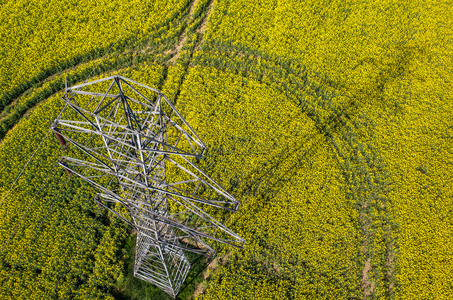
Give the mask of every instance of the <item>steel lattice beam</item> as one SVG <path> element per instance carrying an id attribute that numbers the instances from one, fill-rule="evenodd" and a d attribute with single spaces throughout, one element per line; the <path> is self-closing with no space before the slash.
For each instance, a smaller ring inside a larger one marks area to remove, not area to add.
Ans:
<path id="1" fill-rule="evenodd" d="M 73 109 L 68 117 L 63 116 L 55 121 L 52 128 L 61 142 L 68 141 L 74 150 L 72 155 L 64 156 L 60 163 L 67 171 L 80 177 L 99 189 L 96 199 L 100 204 L 114 213 L 137 230 L 137 237 L 134 276 L 154 284 L 175 298 L 191 268 L 184 250 L 212 257 L 216 253 L 208 241 L 215 241 L 242 248 L 246 241 L 205 212 L 208 207 L 235 212 L 239 208 L 239 202 L 198 168 L 190 159 L 203 157 L 206 146 L 167 98 L 158 90 L 118 75 L 67 88 L 62 100 Z M 120 203 L 129 210 L 129 217 L 120 214 L 109 206 L 109 202 Z M 90 147 L 81 142 L 89 136 L 94 136 L 95 145 Z M 114 179 L 117 188 L 108 188 L 106 179 Z"/>

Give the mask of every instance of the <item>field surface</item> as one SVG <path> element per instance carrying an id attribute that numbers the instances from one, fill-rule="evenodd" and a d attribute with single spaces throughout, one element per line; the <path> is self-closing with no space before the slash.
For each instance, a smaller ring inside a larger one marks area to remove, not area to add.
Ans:
<path id="1" fill-rule="evenodd" d="M 448 1 L 375 1 L 186 0 L 126 1 L 5 1 L 0 6 L 0 299 L 166 299 L 166 295 L 154 287 L 132 278 L 135 234 L 124 222 L 96 206 L 92 199 L 97 191 L 85 183 L 68 175 L 56 165 L 63 151 L 48 129 L 63 107 L 61 96 L 67 79 L 69 86 L 118 73 L 163 91 L 207 145 L 207 155 L 198 166 L 242 203 L 240 210 L 226 220 L 226 225 L 248 241 L 243 250 L 218 245 L 218 255 L 212 262 L 196 256 L 190 257 L 194 265 L 178 299 L 448 299 L 453 295 L 453 146 L 453 5 Z"/>

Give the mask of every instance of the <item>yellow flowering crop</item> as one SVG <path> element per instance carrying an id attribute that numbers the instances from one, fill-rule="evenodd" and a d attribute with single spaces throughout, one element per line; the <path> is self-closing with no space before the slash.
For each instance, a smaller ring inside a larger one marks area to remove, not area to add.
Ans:
<path id="1" fill-rule="evenodd" d="M 367 1 L 198 0 L 157 1 L 146 8 L 120 42 L 120 46 L 104 63 L 106 72 L 126 66 L 116 60 L 131 52 L 131 76 L 142 82 L 161 88 L 208 146 L 207 157 L 199 162 L 204 170 L 244 204 L 235 215 L 215 215 L 247 240 L 243 251 L 218 245 L 220 250 L 215 269 L 205 273 L 198 298 L 207 299 L 450 299 L 453 292 L 452 268 L 453 154 L 451 144 L 453 133 L 453 17 L 453 5 L 448 1 L 371 0 Z M 69 9 L 55 15 L 52 6 L 40 10 L 20 2 L 2 4 L 0 30 L 0 100 L 2 107 L 15 100 L 0 116 L 2 132 L 9 132 L 0 146 L 0 197 L 5 191 L 48 121 L 45 111 L 57 112 L 59 108 L 54 95 L 17 126 L 9 130 L 28 108 L 59 88 L 66 73 L 78 82 L 128 21 L 131 10 L 139 8 L 139 2 L 67 5 Z M 32 287 L 43 296 L 51 287 L 57 272 L 55 267 L 69 257 L 69 244 L 77 237 L 50 230 L 34 247 L 42 256 L 32 254 L 26 261 L 39 261 L 42 274 L 33 269 L 14 273 L 22 279 L 8 283 L 9 296 L 16 296 Z M 106 287 L 120 275 L 121 263 L 115 253 L 124 238 L 124 228 L 119 230 L 101 227 L 102 235 L 92 235 L 92 249 L 76 256 L 75 268 L 87 262 Z M 4 241 L 25 201 L 56 156 L 51 145 L 45 144 L 45 151 L 34 164 L 41 176 L 21 178 L 8 205 L 1 208 L 0 241 Z M 89 218 L 73 216 L 70 212 L 93 210 L 76 205 L 91 194 L 87 186 L 75 186 L 75 199 L 66 199 L 70 204 L 62 214 L 74 222 L 62 225 L 70 231 L 84 230 Z M 109 297 L 106 290 L 94 293 L 93 277 L 88 276 L 80 287 L 72 276 L 65 281 L 60 296 L 78 294 Z M 2 276 L 19 253 L 8 248 L 10 255 L 0 258 Z M 32 234 L 29 227 L 37 221 L 32 218 L 21 231 L 15 245 L 19 246 Z M 53 73 L 56 77 L 20 97 L 21 93 Z M 140 56 L 136 46 L 147 36 L 148 56 Z M 61 74 L 56 71 L 90 60 L 86 65 Z M 44 210 L 56 186 L 39 203 Z M 53 224 L 63 219 L 59 214 L 48 223 Z M 92 17 L 83 17 L 87 9 Z M 57 1 L 51 1 L 53 6 L 62 5 Z M 45 246 L 50 252 L 39 252 Z"/>

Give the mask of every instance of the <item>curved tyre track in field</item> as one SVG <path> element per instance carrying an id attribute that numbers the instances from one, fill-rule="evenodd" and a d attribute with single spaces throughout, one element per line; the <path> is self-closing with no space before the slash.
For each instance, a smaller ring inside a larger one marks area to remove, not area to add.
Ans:
<path id="1" fill-rule="evenodd" d="M 61 93 L 64 89 L 64 83 L 56 84 L 54 82 L 56 78 L 82 67 L 92 62 L 102 58 L 104 56 L 99 56 L 87 62 L 82 62 L 61 71 L 56 72 L 42 79 L 37 83 L 31 83 L 27 84 L 28 88 L 25 89 L 7 105 L 4 108 L 0 113 L 0 142 L 6 134 L 19 120 L 25 116 L 32 110 L 42 101 L 56 94 Z M 132 66 L 133 57 L 148 58 L 152 61 L 156 55 L 165 55 L 165 50 L 158 52 L 147 45 L 139 45 L 132 49 L 127 49 L 120 53 L 113 53 L 110 55 L 119 59 L 120 63 L 112 67 L 108 67 L 102 72 L 97 72 L 91 76 L 99 75 L 123 68 Z M 168 21 L 170 24 L 174 22 L 187 22 L 191 17 L 184 17 L 184 11 L 191 11 L 197 0 L 195 0 L 179 14 L 173 19 Z M 37 95 L 32 99 L 25 101 L 24 100 L 28 95 L 37 91 L 41 91 L 40 95 Z M 47 82 L 53 83 L 49 90 L 42 91 L 43 86 Z M 86 79 L 86 73 L 73 80 L 74 83 Z M 147 43 L 152 34 L 142 40 Z M 179 37 L 181 39 L 182 32 Z"/>
<path id="2" fill-rule="evenodd" d="M 394 298 L 395 249 L 396 245 L 395 233 L 397 226 L 391 221 L 387 194 L 391 180 L 385 171 L 386 167 L 381 160 L 379 156 L 368 143 L 362 143 L 359 137 L 365 131 L 371 131 L 370 122 L 364 115 L 360 115 L 360 104 L 351 96 L 341 106 L 330 105 L 328 90 L 334 95 L 342 93 L 343 88 L 325 77 L 316 76 L 321 84 L 309 82 L 308 68 L 302 68 L 303 71 L 291 69 L 291 62 L 287 63 L 264 58 L 262 54 L 251 51 L 247 53 L 242 49 L 226 49 L 222 46 L 215 49 L 223 54 L 213 59 L 193 61 L 191 65 L 210 66 L 245 76 L 253 76 L 257 78 L 263 78 L 263 74 L 255 71 L 253 64 L 259 58 L 261 66 L 264 61 L 270 61 L 273 65 L 280 66 L 279 70 L 286 69 L 284 74 L 279 73 L 273 78 L 278 82 L 282 92 L 295 101 L 299 101 L 299 92 L 303 91 L 313 97 L 313 103 L 300 103 L 304 113 L 316 122 L 319 132 L 329 138 L 339 157 L 343 158 L 345 163 L 341 163 L 344 170 L 344 175 L 351 188 L 347 201 L 359 211 L 358 230 L 362 237 L 362 249 L 360 254 L 363 265 L 361 273 L 357 275 L 362 291 L 364 299 L 371 299 L 376 297 L 378 293 L 390 299 Z M 315 113 L 318 106 L 330 112 L 330 116 L 322 118 Z M 235 57 L 241 57 L 250 63 L 247 67 L 233 61 Z M 277 80 L 281 77 L 291 78 L 292 84 Z M 267 77 L 273 72 L 269 70 Z"/>
<path id="3" fill-rule="evenodd" d="M 320 134 L 330 140 L 338 155 L 345 161 L 340 163 L 344 170 L 344 175 L 351 188 L 347 201 L 359 211 L 359 231 L 362 237 L 362 255 L 363 266 L 361 274 L 357 274 L 360 281 L 364 299 L 370 299 L 375 297 L 376 289 L 384 290 L 386 298 L 394 298 L 395 249 L 396 245 L 394 234 L 396 228 L 389 216 L 389 200 L 386 195 L 392 180 L 386 175 L 385 166 L 381 161 L 378 154 L 373 151 L 371 145 L 362 142 L 357 138 L 362 130 L 373 130 L 362 125 L 368 123 L 364 116 L 359 124 L 354 117 L 358 114 L 360 106 L 351 96 L 340 106 L 334 106 L 330 104 L 327 90 L 335 94 L 342 93 L 342 87 L 326 78 L 315 75 L 320 83 L 310 82 L 307 78 L 310 72 L 305 66 L 299 69 L 291 68 L 291 62 L 276 61 L 260 53 L 224 47 L 223 45 L 217 46 L 222 54 L 222 61 L 208 58 L 203 61 L 193 57 L 194 53 L 198 51 L 209 54 L 209 50 L 203 50 L 203 36 L 214 1 L 210 1 L 204 13 L 203 20 L 197 27 L 195 31 L 199 37 L 197 43 L 189 47 L 190 55 L 180 82 L 184 82 L 189 67 L 195 65 L 212 66 L 224 71 L 236 73 L 246 77 L 253 75 L 258 78 L 263 78 L 263 73 L 257 72 L 250 67 L 258 60 L 270 63 L 267 72 L 278 82 L 279 77 L 291 78 L 290 83 L 280 82 L 279 87 L 289 98 L 299 102 L 301 92 L 311 96 L 313 101 L 300 103 L 303 112 L 315 122 Z M 193 0 L 189 6 L 189 17 L 185 19 L 186 27 L 179 36 L 177 42 L 170 51 L 171 57 L 164 65 L 168 66 L 180 62 L 180 51 L 186 49 L 187 29 L 192 21 L 193 9 L 198 0 Z M 58 75 L 63 74 L 79 67 L 84 64 L 79 64 L 44 79 L 37 85 L 41 86 L 46 82 L 54 80 Z M 328 117 L 321 117 L 315 113 L 318 106 L 330 112 Z M 13 108 L 22 97 L 33 89 L 29 88 L 7 106 Z M 243 57 L 250 65 L 244 66 L 234 62 L 234 57 Z M 282 74 L 275 71 L 272 66 L 279 66 L 286 71 Z M 9 116 L 4 111 L 0 115 L 0 124 Z M 20 118 L 33 108 L 38 102 L 21 114 Z M 261 170 L 262 176 L 266 175 L 267 170 Z M 379 248 L 379 244 L 384 244 L 385 248 Z M 175 97 L 179 96 L 179 87 Z M 122 54 L 135 52 L 126 51 Z M 229 63 L 223 63 L 230 58 Z M 56 93 L 63 91 L 59 89 Z M 55 92 L 46 97 L 52 96 Z"/>

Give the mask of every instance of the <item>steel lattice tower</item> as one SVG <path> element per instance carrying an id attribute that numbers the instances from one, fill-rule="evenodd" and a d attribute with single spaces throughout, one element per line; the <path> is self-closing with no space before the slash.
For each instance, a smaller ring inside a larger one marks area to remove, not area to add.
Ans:
<path id="1" fill-rule="evenodd" d="M 66 140 L 71 146 L 71 156 L 64 156 L 59 164 L 69 172 L 75 174 L 100 190 L 96 197 L 97 201 L 136 229 L 137 234 L 134 276 L 154 284 L 170 295 L 176 297 L 191 266 L 184 251 L 189 251 L 212 257 L 216 253 L 208 241 L 214 241 L 242 248 L 245 241 L 214 218 L 211 214 L 222 215 L 221 210 L 236 211 L 240 205 L 238 201 L 194 165 L 193 161 L 202 157 L 206 146 L 167 98 L 160 92 L 150 87 L 121 76 L 114 76 L 67 88 L 62 99 L 73 110 L 57 119 L 51 127 L 62 145 L 67 149 Z M 128 215 L 121 213 L 106 202 L 120 203 L 127 209 Z"/>

